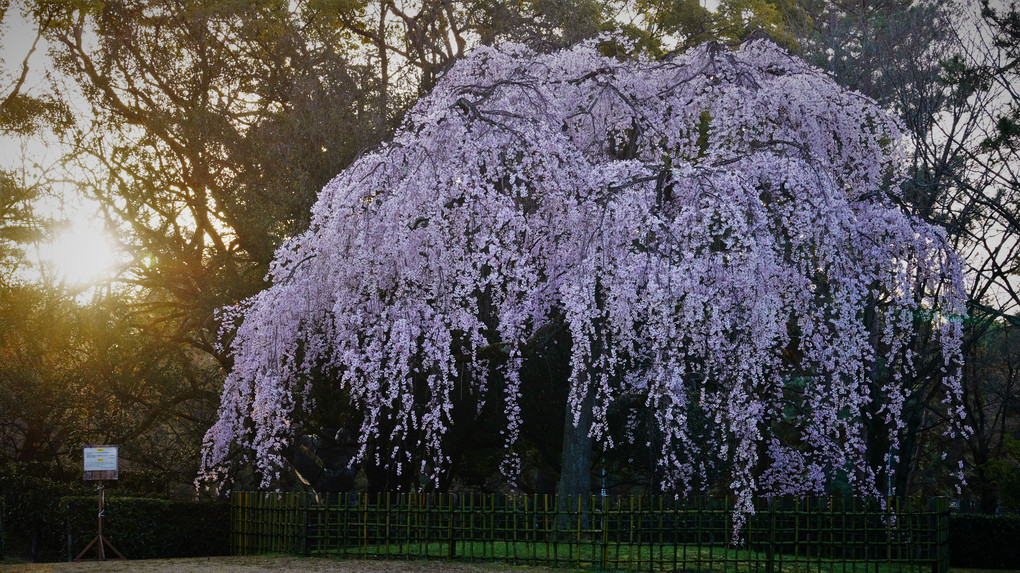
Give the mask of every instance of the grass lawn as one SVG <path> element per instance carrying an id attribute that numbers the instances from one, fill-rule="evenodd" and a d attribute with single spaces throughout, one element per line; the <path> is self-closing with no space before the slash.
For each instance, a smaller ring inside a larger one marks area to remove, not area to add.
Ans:
<path id="1" fill-rule="evenodd" d="M 721 545 L 711 546 L 634 545 L 609 543 L 604 547 L 594 543 L 497 541 L 493 542 L 456 543 L 454 556 L 460 560 L 521 562 L 548 567 L 598 568 L 603 562 L 608 570 L 655 571 L 672 571 L 683 568 L 701 573 L 765 573 L 768 556 L 763 552 Z M 911 563 L 902 555 L 874 555 L 869 562 L 848 562 L 838 558 L 809 557 L 777 553 L 772 556 L 771 570 L 775 573 L 894 573 L 905 572 L 930 573 L 932 564 L 920 560 Z M 409 543 L 405 544 L 356 545 L 344 548 L 342 552 L 328 556 L 344 558 L 382 558 L 441 559 L 451 556 L 451 546 L 446 543 Z"/>

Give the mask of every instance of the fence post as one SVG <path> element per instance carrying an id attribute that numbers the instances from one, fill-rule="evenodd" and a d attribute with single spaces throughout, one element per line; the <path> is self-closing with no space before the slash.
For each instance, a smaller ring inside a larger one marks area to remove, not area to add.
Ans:
<path id="1" fill-rule="evenodd" d="M 576 536 L 577 558 L 576 564 L 577 568 L 581 567 L 582 535 L 582 523 L 583 517 L 582 513 L 583 499 L 583 494 L 577 494 L 577 509 Z"/>
<path id="2" fill-rule="evenodd" d="M 774 573 L 775 546 L 776 538 L 776 518 L 773 497 L 769 496 L 767 499 L 767 507 L 769 524 L 768 541 L 766 549 L 766 573 Z"/>
<path id="3" fill-rule="evenodd" d="M 934 549 L 935 557 L 932 573 L 948 573 L 949 569 L 949 506 L 947 498 L 942 497 L 930 498 L 929 507 L 934 520 Z"/>
<path id="4" fill-rule="evenodd" d="M 368 544 L 368 525 L 369 515 L 368 510 L 369 494 L 366 493 L 357 495 L 363 499 L 360 515 L 361 514 L 362 521 L 361 525 L 362 541 L 361 545 L 366 548 Z"/>
<path id="5" fill-rule="evenodd" d="M 303 553 L 306 557 L 310 555 L 310 519 L 313 493 L 306 491 L 304 509 L 304 542 Z"/>
<path id="6" fill-rule="evenodd" d="M 456 516 L 455 511 L 456 494 L 447 494 L 448 498 L 448 507 L 447 507 L 449 515 L 448 520 L 448 539 L 449 543 L 448 548 L 448 558 L 452 560 L 455 556 L 455 543 L 454 530 L 455 532 L 454 521 Z"/>
<path id="7" fill-rule="evenodd" d="M 238 543 L 240 532 L 239 522 L 240 508 L 240 498 L 241 494 L 238 492 L 231 492 L 231 506 L 230 517 L 231 521 L 230 548 L 231 555 L 239 555 Z"/>
<path id="8" fill-rule="evenodd" d="M 604 494 L 601 498 L 601 551 L 600 566 L 603 570 L 608 568 L 608 543 L 609 539 L 608 532 L 608 515 L 607 498 Z"/>
<path id="9" fill-rule="evenodd" d="M 229 542 L 231 555 L 237 555 L 237 553 L 238 518 L 237 517 L 239 513 L 238 506 L 238 492 L 230 492 L 230 535 Z"/>

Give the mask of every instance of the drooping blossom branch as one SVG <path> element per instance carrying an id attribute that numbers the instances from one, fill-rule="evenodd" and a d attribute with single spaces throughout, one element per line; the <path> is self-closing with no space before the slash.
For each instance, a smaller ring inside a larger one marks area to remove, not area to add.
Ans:
<path id="1" fill-rule="evenodd" d="M 553 321 L 562 321 L 570 334 L 570 401 L 575 415 L 592 394 L 595 438 L 608 437 L 608 409 L 620 396 L 642 396 L 663 431 L 661 461 L 669 490 L 688 493 L 712 460 L 727 462 L 743 511 L 754 494 L 822 493 L 835 473 L 844 471 L 859 492 L 874 493 L 877 469 L 866 466 L 864 427 L 882 428 L 894 444 L 909 390 L 897 381 L 915 367 L 910 341 L 922 313 L 942 345 L 945 403 L 959 416 L 960 317 L 964 309 L 960 262 L 937 229 L 909 217 L 893 206 L 901 164 L 899 124 L 872 101 L 849 91 L 768 41 L 756 40 L 733 51 L 711 43 L 667 62 L 606 58 L 595 41 L 553 54 L 538 54 L 518 45 L 478 48 L 451 67 L 430 95 L 415 105 L 395 139 L 362 157 L 322 189 L 309 230 L 280 247 L 270 274 L 272 286 L 246 303 L 233 345 L 235 365 L 225 384 L 219 420 L 205 437 L 205 477 L 220 476 L 234 449 L 245 451 L 268 486 L 281 468 L 295 408 L 313 408 L 303 379 L 326 369 L 362 409 L 362 456 L 385 456 L 400 469 L 439 477 L 456 380 L 481 388 L 487 384 L 489 348 L 501 348 L 507 445 L 513 446 L 520 425 L 519 367 L 529 341 Z M 366 449 L 370 437 L 402 445 L 412 438 L 421 466 L 410 467 L 407 452 Z M 687 418 L 694 408 L 710 416 L 712 431 L 698 430 Z M 894 373 L 880 391 L 870 382 L 879 362 Z M 424 393 L 414 391 L 414 380 L 426 381 Z"/>

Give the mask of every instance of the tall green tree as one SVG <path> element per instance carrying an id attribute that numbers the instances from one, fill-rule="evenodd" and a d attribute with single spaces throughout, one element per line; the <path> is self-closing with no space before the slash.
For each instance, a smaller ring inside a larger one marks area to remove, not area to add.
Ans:
<path id="1" fill-rule="evenodd" d="M 806 55 L 844 84 L 863 93 L 899 114 L 910 138 L 908 182 L 898 199 L 903 209 L 942 227 L 947 237 L 964 256 L 968 266 L 969 319 L 965 322 L 964 351 L 970 365 L 965 371 L 966 406 L 975 433 L 965 443 L 949 444 L 941 436 L 946 412 L 928 391 L 929 382 L 943 366 L 935 359 L 914 373 L 913 396 L 900 450 L 893 453 L 901 477 L 892 486 L 897 493 L 910 494 L 927 487 L 928 460 L 941 458 L 937 450 L 964 447 L 967 451 L 969 481 L 980 485 L 983 462 L 1001 446 L 1001 427 L 990 423 L 989 404 L 1001 404 L 989 386 L 982 368 L 1002 323 L 1012 321 L 1020 305 L 1015 284 L 1020 248 L 1015 163 L 1016 145 L 1009 145 L 1010 114 L 1015 112 L 1015 27 L 1011 28 L 1015 5 L 1006 10 L 960 2 L 919 2 L 893 0 L 876 2 L 843 2 L 820 5 L 813 15 L 814 29 L 802 42 Z M 988 487 L 975 484 L 987 510 L 995 506 Z M 922 335 L 914 341 L 917 353 L 928 353 L 928 343 Z M 871 451 L 880 456 L 884 446 L 875 442 Z M 881 365 L 876 365 L 875 376 L 882 377 Z"/>
<path id="2" fill-rule="evenodd" d="M 0 285 L 8 285 L 24 262 L 24 245 L 40 234 L 35 224 L 35 216 L 30 202 L 35 190 L 21 186 L 11 173 L 0 170 Z"/>
<path id="3" fill-rule="evenodd" d="M 373 107 L 371 74 L 345 60 L 342 37 L 317 27 L 317 13 L 293 9 L 292 3 L 272 0 L 254 3 L 153 0 L 127 0 L 72 10 L 66 15 L 67 25 L 48 32 L 58 49 L 57 62 L 93 105 L 71 140 L 82 173 L 81 190 L 99 203 L 107 221 L 135 257 L 132 266 L 120 279 L 138 288 L 138 303 L 152 319 L 152 333 L 187 342 L 227 362 L 227 356 L 217 350 L 215 310 L 259 289 L 269 259 L 278 242 L 305 227 L 316 191 L 362 148 L 376 141 L 385 113 Z"/>
<path id="4" fill-rule="evenodd" d="M 0 462 L 49 466 L 54 475 L 72 475 L 80 462 L 80 446 L 91 443 L 121 444 L 121 455 L 131 470 L 157 470 L 179 484 L 189 483 L 197 466 L 197 447 L 213 411 L 200 409 L 216 397 L 208 388 L 208 380 L 219 374 L 218 365 L 194 356 L 194 349 L 182 344 L 172 346 L 140 332 L 131 313 L 117 299 L 100 297 L 84 303 L 57 286 L 35 283 L 2 287 L 0 291 L 0 420 Z"/>
<path id="5" fill-rule="evenodd" d="M 680 51 L 710 40 L 738 43 L 755 34 L 767 35 L 779 44 L 791 49 L 799 47 L 799 39 L 807 34 L 811 27 L 809 12 L 799 2 L 792 0 L 721 0 L 713 11 L 697 0 L 635 0 L 634 7 L 647 25 L 652 36 L 675 44 Z"/>
<path id="6" fill-rule="evenodd" d="M 47 94 L 29 93 L 28 86 L 31 71 L 37 60 L 33 61 L 45 33 L 56 25 L 60 11 L 53 3 L 42 1 L 19 4 L 20 16 L 28 21 L 33 27 L 27 36 L 19 38 L 20 42 L 12 42 L 8 32 L 7 37 L 0 35 L 0 43 L 8 53 L 22 58 L 12 65 L 5 61 L 0 76 L 0 133 L 27 134 L 38 130 L 44 122 L 62 119 L 66 109 L 62 102 Z M 0 1 L 0 22 L 7 26 L 16 15 L 12 14 L 10 0 Z"/>
<path id="7" fill-rule="evenodd" d="M 1020 72 L 1020 11 L 1015 1 L 1000 5 L 994 5 L 988 0 L 981 0 L 981 15 L 991 27 L 992 44 L 999 52 L 987 70 L 992 78 L 1005 92 L 1009 100 L 1005 108 L 1000 111 L 996 123 L 996 133 L 983 143 L 987 149 L 1007 149 L 1015 153 L 1020 144 L 1020 91 L 1015 84 Z"/>
<path id="8" fill-rule="evenodd" d="M 44 33 L 52 26 L 56 11 L 43 3 L 19 5 L 21 14 L 14 14 L 9 1 L 0 2 L 0 25 L 7 26 L 17 16 L 23 17 L 34 24 L 26 45 L 13 40 L 9 33 L 0 32 L 0 45 L 10 57 L 18 58 L 14 63 L 4 61 L 0 69 L 0 136 L 7 140 L 7 148 L 0 165 L 0 285 L 8 285 L 19 268 L 24 266 L 24 246 L 42 235 L 42 224 L 33 206 L 42 188 L 12 164 L 18 158 L 9 149 L 15 139 L 37 133 L 46 127 L 61 126 L 66 122 L 66 107 L 49 94 L 29 89 L 30 73 L 40 58 L 37 52 Z"/>
<path id="9" fill-rule="evenodd" d="M 1013 324 L 999 319 L 994 322 L 973 346 L 968 356 L 965 374 L 968 382 L 965 386 L 968 419 L 973 430 L 963 447 L 954 449 L 967 455 L 972 469 L 968 485 L 984 511 L 991 514 L 1002 501 L 1015 503 L 1015 498 L 1011 500 L 1009 490 L 1016 487 L 1018 475 L 1014 460 L 1010 464 L 1011 442 L 1020 432 L 1020 324 Z"/>
<path id="10" fill-rule="evenodd" d="M 973 373 L 969 380 L 967 407 L 975 431 L 964 446 L 972 475 L 973 490 L 984 512 L 993 512 L 1001 504 L 1016 504 L 1015 440 L 1020 434 L 1020 411 L 1017 407 L 1016 377 L 1020 369 L 1020 356 L 1016 351 L 1016 330 L 1020 323 L 1020 192 L 1018 165 L 1020 146 L 1020 92 L 1017 88 L 1020 59 L 1020 12 L 1015 2 L 998 4 L 983 0 L 980 4 L 980 19 L 974 35 L 967 39 L 967 58 L 955 58 L 947 68 L 949 81 L 987 96 L 987 103 L 980 109 L 981 129 L 966 147 L 967 172 L 963 204 L 978 214 L 970 228 L 972 251 L 975 255 L 972 304 L 972 315 L 979 319 L 971 329 L 976 340 L 972 350 Z"/>

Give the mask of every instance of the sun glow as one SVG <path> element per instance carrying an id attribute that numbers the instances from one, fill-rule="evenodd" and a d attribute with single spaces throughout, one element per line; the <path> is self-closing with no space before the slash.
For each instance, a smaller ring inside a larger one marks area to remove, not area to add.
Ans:
<path id="1" fill-rule="evenodd" d="M 52 273 L 57 279 L 69 284 L 84 285 L 100 281 L 108 277 L 113 273 L 117 257 L 111 241 L 104 232 L 85 222 L 74 222 L 66 229 L 58 233 L 50 243 L 39 245 L 39 258 L 46 272 Z"/>

